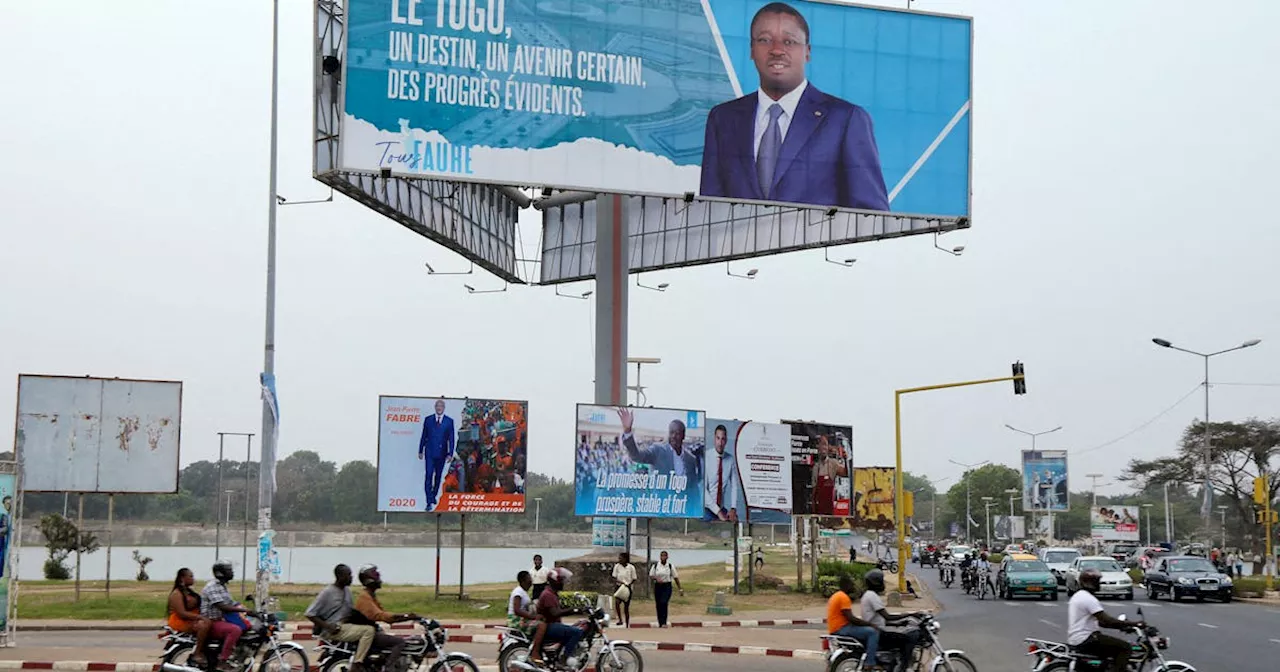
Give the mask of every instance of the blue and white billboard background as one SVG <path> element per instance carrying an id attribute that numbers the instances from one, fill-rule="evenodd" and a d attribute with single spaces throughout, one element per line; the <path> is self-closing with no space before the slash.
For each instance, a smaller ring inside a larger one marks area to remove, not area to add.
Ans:
<path id="1" fill-rule="evenodd" d="M 751 56 L 750 23 L 764 0 L 539 0 L 348 0 L 348 42 L 344 76 L 342 169 L 370 173 L 387 167 L 399 174 L 510 184 L 543 185 L 603 192 L 673 195 L 699 191 L 708 114 L 713 107 L 756 92 L 759 77 Z M 788 3 L 808 21 L 811 56 L 805 72 L 809 86 L 862 108 L 869 118 L 891 212 L 945 216 L 969 215 L 971 20 L 885 9 L 796 0 Z M 819 128 L 809 143 L 792 151 L 799 160 L 828 141 Z M 801 197 L 817 205 L 830 204 L 820 195 Z M 738 172 L 754 172 L 749 158 Z"/>
<path id="2" fill-rule="evenodd" d="M 1022 451 L 1023 506 L 1027 510 L 1034 510 L 1056 512 L 1069 511 L 1067 451 Z"/>
<path id="3" fill-rule="evenodd" d="M 672 409 L 615 407 L 578 404 L 575 445 L 575 515 L 651 518 L 700 518 L 703 512 L 704 464 L 706 446 L 705 415 L 702 411 Z"/>

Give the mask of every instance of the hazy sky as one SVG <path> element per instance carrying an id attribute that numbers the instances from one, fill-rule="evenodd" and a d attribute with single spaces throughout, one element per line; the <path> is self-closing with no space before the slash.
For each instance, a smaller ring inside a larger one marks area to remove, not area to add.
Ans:
<path id="1" fill-rule="evenodd" d="M 1279 2 L 1240 0 L 1216 8 L 1193 0 L 987 2 L 916 1 L 915 8 L 975 16 L 973 229 L 942 238 L 968 249 L 959 259 L 935 250 L 927 237 L 853 246 L 832 255 L 859 259 L 850 269 L 824 263 L 821 251 L 758 260 L 758 280 L 731 279 L 721 265 L 653 274 L 646 281 L 672 283 L 667 293 L 632 290 L 630 354 L 664 359 L 642 375 L 651 405 L 703 408 L 711 415 L 766 420 L 798 417 L 853 425 L 856 464 L 892 463 L 894 388 L 1006 375 L 1014 358 L 1026 362 L 1029 394 L 1015 398 L 1009 384 L 909 396 L 903 406 L 905 466 L 939 480 L 960 474 L 947 460 L 1016 462 L 1029 440 L 1003 427 L 1066 428 L 1038 445 L 1083 452 L 1131 431 L 1193 390 L 1203 375 L 1198 359 L 1151 345 L 1153 335 L 1202 351 L 1261 337 L 1262 346 L 1214 359 L 1213 380 L 1280 384 L 1280 302 L 1277 298 L 1276 148 L 1280 147 Z M 0 26 L 0 89 L 7 93 L 0 144 L 0 409 L 12 408 L 18 372 L 184 380 L 183 462 L 216 457 L 218 431 L 259 432 L 267 194 L 271 3 L 267 0 L 225 0 L 213 12 L 185 0 L 124 2 L 7 2 Z M 378 394 L 529 398 L 531 469 L 572 477 L 574 403 L 592 400 L 592 302 L 558 298 L 549 286 L 471 297 L 461 286 L 497 287 L 494 277 L 428 277 L 422 265 L 465 270 L 460 257 L 339 196 L 334 203 L 280 209 L 277 373 L 282 408 L 281 455 L 308 448 L 334 461 L 375 458 Z M 324 197 L 327 190 L 311 178 L 312 2 L 282 2 L 279 193 L 293 200 Z M 1072 455 L 1076 489 L 1093 470 L 1114 478 L 1129 459 L 1170 453 L 1185 425 L 1202 415 L 1202 396 L 1194 394 L 1162 418 L 1107 448 Z M 1280 387 L 1215 386 L 1212 414 L 1217 420 L 1280 416 Z M 538 220 L 531 212 L 522 229 L 527 242 L 536 241 Z M 0 435 L 12 435 L 11 416 L 0 413 Z"/>

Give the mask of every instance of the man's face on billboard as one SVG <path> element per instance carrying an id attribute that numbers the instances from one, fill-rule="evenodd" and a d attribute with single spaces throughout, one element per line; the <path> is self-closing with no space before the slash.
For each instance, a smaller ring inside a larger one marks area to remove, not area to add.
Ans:
<path id="1" fill-rule="evenodd" d="M 727 443 L 727 430 L 717 429 L 714 436 L 714 443 L 716 452 L 722 454 L 724 453 Z"/>
<path id="2" fill-rule="evenodd" d="M 806 32 L 796 17 L 785 13 L 766 13 L 759 16 L 753 24 L 751 31 L 752 42 L 751 55 L 759 74 L 761 89 L 775 99 L 797 88 L 805 77 L 805 65 L 811 56 Z"/>
<path id="3" fill-rule="evenodd" d="M 685 429 L 684 424 L 679 421 L 672 421 L 669 426 L 669 444 L 673 449 L 681 450 L 685 436 Z"/>

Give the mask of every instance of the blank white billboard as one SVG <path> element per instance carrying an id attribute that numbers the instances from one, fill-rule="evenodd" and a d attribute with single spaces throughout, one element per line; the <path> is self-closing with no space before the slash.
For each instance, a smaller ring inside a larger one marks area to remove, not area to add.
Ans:
<path id="1" fill-rule="evenodd" d="M 182 382 L 27 375 L 20 375 L 18 384 L 17 451 L 22 468 L 23 490 L 35 492 L 112 493 L 174 493 L 178 488 Z"/>

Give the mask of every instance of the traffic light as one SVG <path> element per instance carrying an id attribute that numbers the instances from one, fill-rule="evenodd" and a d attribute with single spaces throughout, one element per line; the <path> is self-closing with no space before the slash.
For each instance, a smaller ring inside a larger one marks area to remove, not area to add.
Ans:
<path id="1" fill-rule="evenodd" d="M 1264 475 L 1253 478 L 1253 502 L 1259 505 L 1264 505 L 1268 502 L 1269 496 L 1269 489 L 1267 481 L 1267 477 Z"/>
<path id="2" fill-rule="evenodd" d="M 1280 521 L 1280 512 L 1269 510 L 1255 511 L 1255 522 L 1258 524 L 1274 524 Z"/>
<path id="3" fill-rule="evenodd" d="M 1026 387 L 1024 373 L 1024 368 L 1022 363 L 1019 361 L 1012 364 L 1012 373 L 1015 378 L 1013 381 L 1015 395 L 1022 395 L 1026 393 Z"/>
<path id="4" fill-rule="evenodd" d="M 914 492 L 910 491 L 904 491 L 903 513 L 905 518 L 914 518 Z"/>

